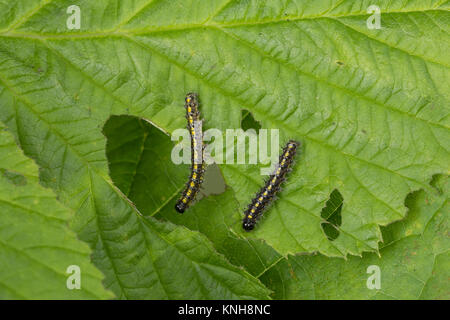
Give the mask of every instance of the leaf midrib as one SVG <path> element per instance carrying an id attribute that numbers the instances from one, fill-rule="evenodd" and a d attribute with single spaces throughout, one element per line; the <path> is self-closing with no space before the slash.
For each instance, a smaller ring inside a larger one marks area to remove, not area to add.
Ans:
<path id="1" fill-rule="evenodd" d="M 222 32 L 228 36 L 248 47 L 260 55 L 268 58 L 278 63 L 288 67 L 297 73 L 307 76 L 332 88 L 337 89 L 350 96 L 367 101 L 389 110 L 417 121 L 422 121 L 426 124 L 441 128 L 448 130 L 450 128 L 440 123 L 418 117 L 418 113 L 414 114 L 400 110 L 359 93 L 353 92 L 346 88 L 330 82 L 311 73 L 300 69 L 296 66 L 276 58 L 265 52 L 239 37 L 224 30 L 223 28 L 212 25 L 208 26 L 201 25 L 202 28 L 210 27 L 215 30 Z M 104 37 L 116 37 L 122 39 L 127 39 L 149 50 L 158 54 L 187 72 L 189 71 L 178 63 L 155 49 L 143 44 L 132 37 L 140 34 L 132 34 L 125 32 L 114 32 L 112 33 L 94 33 L 88 36 L 93 38 Z M 54 38 L 46 38 L 41 36 L 28 34 L 24 37 L 28 36 L 32 39 L 37 39 L 49 49 L 72 65 L 78 71 L 93 82 L 95 82 L 91 77 L 86 75 L 83 71 L 73 65 L 67 58 L 47 44 L 47 40 L 66 40 L 67 36 L 63 36 L 59 35 Z M 373 41 L 379 42 L 389 47 L 414 57 L 427 61 L 424 57 L 419 56 L 384 42 L 378 39 L 371 37 L 364 33 L 362 33 L 339 21 L 340 23 L 354 31 L 360 33 Z M 86 37 L 78 34 L 68 36 L 69 37 L 74 36 L 80 40 Z M 189 72 L 200 80 L 205 81 L 199 75 Z M 450 67 L 438 62 L 429 61 L 448 68 Z M 104 91 L 107 92 L 101 85 L 95 84 Z M 125 106 L 127 105 L 115 97 L 114 98 Z M 17 37 L 17 35 L 7 35 L 10 37 Z M 0 37 L 3 35 L 0 32 Z"/>
<path id="2" fill-rule="evenodd" d="M 376 105 L 412 119 L 414 121 L 421 121 L 428 125 L 448 130 L 450 128 L 443 124 L 419 117 L 417 113 L 413 114 L 393 107 L 378 101 L 362 94 L 351 91 L 346 88 L 330 82 L 311 73 L 301 70 L 297 67 L 291 64 L 276 58 L 262 51 L 246 41 L 228 32 L 221 28 L 217 28 L 213 27 L 212 29 L 220 31 L 256 52 L 260 55 L 268 58 L 291 69 L 297 73 L 302 74 L 318 82 L 320 82 L 332 88 L 337 89 L 350 96 L 367 101 Z M 198 79 L 205 82 L 199 75 L 188 70 L 177 62 L 172 60 L 164 54 L 136 40 L 133 36 L 138 34 L 133 35 L 126 33 L 115 33 L 111 34 L 92 34 L 92 38 L 105 37 L 115 37 L 121 39 L 126 39 L 163 57 L 171 63 L 191 74 Z M 111 96 L 122 105 L 126 107 L 126 104 L 116 97 L 111 94 L 103 87 L 95 82 L 90 76 L 86 75 L 84 71 L 74 66 L 72 62 L 59 52 L 47 44 L 47 40 L 67 40 L 65 36 L 58 36 L 54 38 L 49 38 L 27 35 L 32 39 L 38 40 L 50 50 L 65 60 L 75 69 L 79 71 L 82 75 Z M 382 42 L 379 39 L 369 38 L 374 41 L 377 41 L 397 50 L 401 51 L 412 56 L 424 59 L 423 57 L 413 55 L 399 48 L 393 47 L 386 43 Z M 215 87 L 225 93 L 223 89 L 206 82 L 207 85 Z M 84 36 L 75 37 L 79 39 L 84 39 Z M 235 96 L 226 94 L 225 95 L 235 98 Z M 243 102 L 236 98 L 235 100 L 241 103 Z M 12 39 L 18 35 L 11 35 Z"/>
<path id="3" fill-rule="evenodd" d="M 178 25 L 174 27 L 170 27 L 149 29 L 142 28 L 134 29 L 124 29 L 133 32 L 142 32 L 181 30 L 197 28 L 201 28 L 207 26 L 227 27 L 246 26 L 273 24 L 285 22 L 292 22 L 304 20 L 314 20 L 324 18 L 330 18 L 334 19 L 354 17 L 370 16 L 372 13 L 362 12 L 358 12 L 347 14 L 328 15 L 326 13 L 336 8 L 338 6 L 325 10 L 322 14 L 306 15 L 298 16 L 300 15 L 283 16 L 282 18 L 274 19 L 258 19 L 227 23 L 219 23 L 221 22 L 210 23 L 231 1 L 229 1 L 201 23 L 193 24 Z M 44 4 L 32 9 L 24 14 L 25 19 L 20 19 L 15 21 L 7 28 L 0 30 L 0 33 L 11 33 L 17 30 L 17 27 L 24 25 L 27 21 L 38 13 L 42 9 L 54 0 L 47 0 Z M 431 8 L 417 8 L 410 10 L 400 10 L 382 11 L 382 15 L 395 14 L 409 14 L 435 12 L 448 12 L 448 10 L 438 8 L 446 1 L 444 1 Z M 117 23 L 115 27 L 104 31 L 109 34 L 113 33 L 122 27 L 125 26 L 147 7 L 154 3 L 154 0 L 150 0 L 150 1 L 136 10 L 133 15 L 127 17 L 123 20 Z"/>
<path id="4" fill-rule="evenodd" d="M 375 41 L 388 47 L 399 51 L 412 57 L 418 58 L 426 62 L 450 69 L 450 65 L 447 65 L 445 62 L 436 60 L 432 58 L 414 53 L 372 36 L 360 31 L 341 21 L 340 17 L 326 16 L 319 16 L 312 19 L 283 19 L 258 23 L 227 24 L 213 23 L 207 23 L 195 24 L 147 29 L 113 29 L 97 32 L 80 32 L 67 34 L 61 33 L 51 33 L 47 32 L 39 33 L 30 33 L 5 30 L 0 30 L 0 37 L 24 38 L 46 40 L 69 40 L 99 38 L 122 37 L 129 37 L 157 33 L 181 31 L 186 31 L 198 29 L 217 29 L 226 32 L 225 29 L 246 26 L 255 26 L 276 23 L 287 23 L 305 20 L 330 20 L 338 22 L 353 32 L 363 35 L 372 41 Z M 426 11 L 419 11 L 425 13 Z"/>

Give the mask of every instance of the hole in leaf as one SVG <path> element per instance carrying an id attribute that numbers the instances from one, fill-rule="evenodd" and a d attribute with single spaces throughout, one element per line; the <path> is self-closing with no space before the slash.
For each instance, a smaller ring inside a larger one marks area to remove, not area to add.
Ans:
<path id="1" fill-rule="evenodd" d="M 249 129 L 254 129 L 257 133 L 261 127 L 261 126 L 258 121 L 256 121 L 250 111 L 246 110 L 242 110 L 241 115 L 241 128 L 245 131 Z"/>
<path id="2" fill-rule="evenodd" d="M 430 180 L 430 185 L 437 191 L 439 195 L 441 195 L 443 194 L 442 185 L 442 181 L 444 181 L 445 180 L 444 175 L 439 174 L 435 174 L 434 176 L 433 174 L 431 181 Z"/>
<path id="3" fill-rule="evenodd" d="M 211 195 L 216 195 L 225 192 L 226 188 L 225 181 L 219 168 L 219 167 L 214 163 L 207 166 L 204 176 L 204 181 L 202 185 L 201 191 L 196 200 L 197 201 L 204 197 Z"/>
<path id="4" fill-rule="evenodd" d="M 164 211 L 167 206 L 169 212 L 174 212 L 174 204 L 180 197 L 189 176 L 190 164 L 175 164 L 171 158 L 174 145 L 169 136 L 158 128 L 141 118 L 125 115 L 111 116 L 104 125 L 103 132 L 107 139 L 106 154 L 108 160 L 110 176 L 113 182 L 135 205 L 143 215 L 152 215 Z M 200 201 L 202 197 L 225 192 L 225 182 L 217 165 L 209 165 L 206 170 L 203 183 L 200 192 L 194 201 Z M 190 147 L 190 141 L 186 144 Z"/>
<path id="5" fill-rule="evenodd" d="M 338 237 L 340 233 L 338 229 L 342 222 L 341 212 L 343 204 L 343 198 L 339 191 L 336 188 L 330 195 L 330 199 L 326 202 L 326 206 L 322 210 L 321 214 L 322 218 L 328 222 L 322 222 L 321 226 L 330 241 L 334 240 Z"/>
<path id="6" fill-rule="evenodd" d="M 4 169 L 0 168 L 0 173 L 11 183 L 17 186 L 23 186 L 27 184 L 27 180 L 26 177 L 21 174 L 17 173 Z"/>

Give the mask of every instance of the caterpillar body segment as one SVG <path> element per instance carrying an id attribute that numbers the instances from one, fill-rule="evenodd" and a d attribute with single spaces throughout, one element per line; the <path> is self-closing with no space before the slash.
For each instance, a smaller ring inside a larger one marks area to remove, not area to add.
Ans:
<path id="1" fill-rule="evenodd" d="M 185 100 L 185 104 L 187 124 L 187 128 L 189 131 L 191 139 L 191 172 L 185 188 L 175 206 L 175 210 L 180 213 L 184 213 L 184 212 L 195 198 L 199 191 L 203 180 L 205 168 L 204 153 L 205 146 L 203 146 L 202 121 L 200 119 L 200 113 L 198 107 L 198 98 L 196 93 L 187 93 Z"/>
<path id="2" fill-rule="evenodd" d="M 243 225 L 244 230 L 249 231 L 254 228 L 258 220 L 263 214 L 265 210 L 275 198 L 276 193 L 280 190 L 281 184 L 285 181 L 287 173 L 291 171 L 291 167 L 295 157 L 298 148 L 300 144 L 294 140 L 290 140 L 283 149 L 281 156 L 280 154 L 279 162 L 274 172 L 270 175 L 263 188 L 257 193 L 255 197 L 244 212 Z"/>

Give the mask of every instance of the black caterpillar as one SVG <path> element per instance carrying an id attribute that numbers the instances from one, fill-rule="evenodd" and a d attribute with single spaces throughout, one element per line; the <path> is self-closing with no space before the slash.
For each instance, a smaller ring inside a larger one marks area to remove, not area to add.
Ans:
<path id="1" fill-rule="evenodd" d="M 175 210 L 180 213 L 182 213 L 188 208 L 190 203 L 194 200 L 198 192 L 203 181 L 203 177 L 205 169 L 205 164 L 203 154 L 203 146 L 201 129 L 200 113 L 198 109 L 198 98 L 196 93 L 188 93 L 185 99 L 186 117 L 188 121 L 187 128 L 189 130 L 191 138 L 191 171 L 189 179 L 185 189 L 182 193 L 181 197 L 177 202 L 175 206 Z"/>
<path id="2" fill-rule="evenodd" d="M 247 231 L 252 230 L 255 226 L 257 221 L 262 215 L 264 211 L 271 203 L 275 195 L 280 189 L 280 187 L 289 171 L 295 157 L 297 149 L 300 144 L 296 141 L 290 140 L 284 148 L 282 153 L 280 156 L 278 165 L 276 169 L 266 182 L 264 186 L 257 194 L 245 212 L 245 216 L 243 220 L 243 228 Z"/>

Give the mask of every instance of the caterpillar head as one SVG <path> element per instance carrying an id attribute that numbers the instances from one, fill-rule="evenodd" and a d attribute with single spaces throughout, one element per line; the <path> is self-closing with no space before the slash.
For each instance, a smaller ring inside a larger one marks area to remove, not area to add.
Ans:
<path id="1" fill-rule="evenodd" d="M 255 225 L 254 221 L 251 220 L 247 218 L 244 218 L 243 222 L 243 226 L 244 230 L 249 231 L 253 230 Z"/>
<path id="2" fill-rule="evenodd" d="M 181 202 L 177 202 L 175 206 L 175 210 L 179 213 L 182 213 L 180 214 L 184 213 L 185 209 L 186 209 L 185 205 Z"/>
<path id="3" fill-rule="evenodd" d="M 194 106 L 198 105 L 198 97 L 196 93 L 188 93 L 185 98 L 186 106 Z"/>

